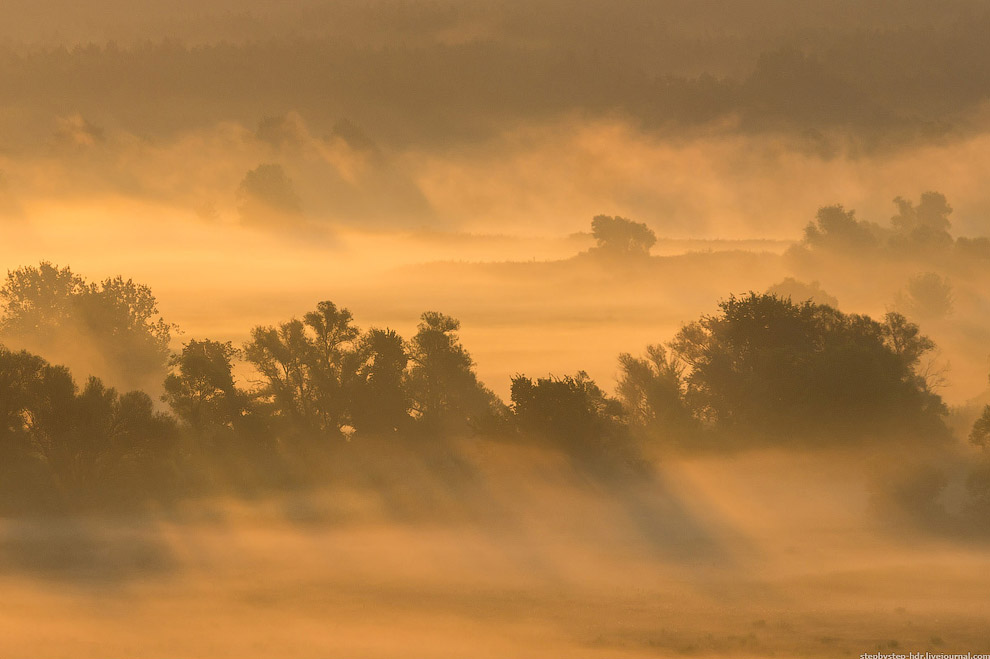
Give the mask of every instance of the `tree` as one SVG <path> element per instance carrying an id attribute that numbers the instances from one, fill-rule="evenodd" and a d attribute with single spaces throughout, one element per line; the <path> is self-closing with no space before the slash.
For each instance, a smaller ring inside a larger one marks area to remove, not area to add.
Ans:
<path id="1" fill-rule="evenodd" d="M 580 371 L 574 376 L 539 378 L 535 381 L 520 374 L 512 378 L 511 391 L 511 406 L 517 426 L 521 429 L 559 444 L 568 450 L 578 453 L 603 453 L 613 446 L 622 435 L 622 407 L 619 401 L 607 396 L 584 371 Z"/>
<path id="2" fill-rule="evenodd" d="M 352 313 L 344 308 L 338 309 L 331 301 L 318 302 L 317 310 L 305 314 L 303 322 L 312 334 L 307 368 L 314 398 L 314 403 L 322 418 L 321 425 L 325 428 L 340 428 L 349 421 L 349 400 L 357 374 L 359 357 L 356 351 L 355 342 L 361 332 L 353 323 Z"/>
<path id="3" fill-rule="evenodd" d="M 969 440 L 973 443 L 984 448 L 990 447 L 990 405 L 985 405 L 980 416 L 974 423 L 969 436 Z"/>
<path id="4" fill-rule="evenodd" d="M 846 211 L 842 205 L 833 205 L 820 208 L 817 213 L 815 222 L 809 223 L 804 232 L 804 243 L 810 247 L 849 253 L 868 251 L 879 247 L 880 243 L 878 236 L 881 228 L 877 225 L 856 219 L 854 210 Z"/>
<path id="5" fill-rule="evenodd" d="M 922 194 L 918 206 L 914 206 L 912 202 L 899 196 L 895 198 L 894 202 L 898 209 L 898 213 L 891 218 L 891 224 L 897 230 L 903 233 L 910 233 L 921 227 L 936 233 L 948 232 L 951 227 L 951 223 L 948 217 L 953 211 L 945 196 L 938 192 L 929 191 Z"/>
<path id="6" fill-rule="evenodd" d="M 617 392 L 631 423 L 649 437 L 661 437 L 682 433 L 693 425 L 693 419 L 685 400 L 684 367 L 669 356 L 665 348 L 660 345 L 647 346 L 645 358 L 637 358 L 627 353 L 620 354 L 619 359 L 621 372 Z"/>
<path id="7" fill-rule="evenodd" d="M 338 309 L 332 302 L 324 301 L 318 304 L 316 310 L 305 314 L 304 320 L 293 319 L 274 327 L 257 327 L 252 330 L 252 340 L 244 346 L 244 358 L 256 367 L 266 382 L 258 393 L 272 405 L 275 414 L 299 431 L 338 434 L 342 427 L 350 422 L 350 399 L 360 364 L 356 343 L 359 331 L 352 323 L 352 314 L 346 309 Z"/>
<path id="8" fill-rule="evenodd" d="M 319 430 L 319 420 L 315 411 L 316 403 L 308 373 L 309 352 L 312 348 L 305 334 L 305 324 L 295 319 L 273 327 L 255 327 L 251 333 L 252 340 L 244 346 L 244 358 L 255 366 L 265 381 L 258 394 L 272 405 L 277 416 L 302 430 Z"/>
<path id="9" fill-rule="evenodd" d="M 410 406 L 409 398 L 404 387 L 404 375 L 409 359 L 402 339 L 394 330 L 372 328 L 362 337 L 358 350 L 360 365 L 352 399 L 352 422 L 358 433 L 393 433 L 403 428 L 410 419 L 408 411 Z"/>
<path id="10" fill-rule="evenodd" d="M 172 326 L 159 316 L 156 298 L 148 286 L 118 276 L 106 279 L 99 284 L 90 284 L 78 301 L 78 314 L 81 322 L 105 359 L 113 365 L 113 371 L 124 387 L 151 387 L 150 379 L 154 376 L 156 388 L 167 363 Z"/>
<path id="11" fill-rule="evenodd" d="M 592 219 L 592 233 L 597 242 L 596 250 L 601 254 L 613 256 L 625 256 L 646 257 L 657 240 L 655 233 L 645 224 L 636 222 L 617 216 L 598 215 Z"/>
<path id="12" fill-rule="evenodd" d="M 57 505 L 78 506 L 96 502 L 126 503 L 164 492 L 171 483 L 174 443 L 174 425 L 170 418 L 155 411 L 150 397 L 140 391 L 120 395 L 96 378 L 90 378 L 80 393 L 68 370 L 25 352 L 15 353 L 0 347 L 0 455 L 0 484 L 14 484 Z"/>
<path id="13" fill-rule="evenodd" d="M 956 238 L 955 250 L 960 258 L 970 261 L 990 261 L 990 238 L 984 237 L 969 238 L 963 237 Z"/>
<path id="14" fill-rule="evenodd" d="M 156 299 L 149 287 L 121 277 L 108 278 L 99 283 L 89 283 L 66 267 L 60 268 L 44 261 L 38 267 L 24 267 L 9 272 L 0 293 L 3 309 L 0 319 L 0 336 L 4 341 L 72 363 L 78 368 L 97 373 L 128 388 L 154 389 L 159 386 L 166 368 L 173 326 L 159 316 Z"/>
<path id="15" fill-rule="evenodd" d="M 891 240 L 891 246 L 904 251 L 915 252 L 934 249 L 946 249 L 952 246 L 953 240 L 949 232 L 951 225 L 948 217 L 953 211 L 942 193 L 928 191 L 922 194 L 918 206 L 901 197 L 894 198 L 899 213 L 891 218 L 891 224 L 896 233 Z"/>
<path id="16" fill-rule="evenodd" d="M 974 423 L 969 436 L 969 440 L 973 443 L 985 449 L 990 448 L 990 405 L 985 405 L 981 414 Z M 990 486 L 990 471 L 987 472 L 988 477 L 986 481 Z M 990 487 L 987 487 L 987 493 L 990 494 Z"/>
<path id="17" fill-rule="evenodd" d="M 163 401 L 167 402 L 178 418 L 200 433 L 219 428 L 232 428 L 234 424 L 245 412 L 247 405 L 246 396 L 236 388 L 232 371 L 232 361 L 240 352 L 229 342 L 222 343 L 210 340 L 191 340 L 169 361 L 172 371 L 165 380 Z"/>
<path id="18" fill-rule="evenodd" d="M 921 356 L 933 348 L 933 344 L 899 314 L 888 314 L 883 323 L 858 315 L 846 315 L 830 307 L 807 302 L 796 304 L 770 295 L 753 293 L 739 299 L 733 296 L 719 303 L 719 312 L 683 327 L 670 345 L 677 356 L 688 365 L 686 397 L 698 417 L 704 419 L 712 429 L 768 439 L 802 440 L 806 437 L 833 441 L 900 434 L 941 437 L 947 433 L 942 418 L 948 410 L 916 369 Z"/>
<path id="19" fill-rule="evenodd" d="M 459 320 L 431 310 L 422 314 L 417 333 L 410 342 L 408 351 L 411 366 L 407 374 L 406 383 L 413 409 L 420 422 L 428 428 L 458 430 L 478 422 L 496 406 L 496 397 L 479 382 L 473 368 L 473 359 L 460 343 L 455 332 L 460 328 Z"/>
<path id="20" fill-rule="evenodd" d="M 8 272 L 6 280 L 0 291 L 4 312 L 0 325 L 0 332 L 5 335 L 40 334 L 50 332 L 53 328 L 67 325 L 74 320 L 76 312 L 75 302 L 88 290 L 83 278 L 75 274 L 67 267 L 59 268 L 44 260 L 38 267 L 27 266 Z"/>

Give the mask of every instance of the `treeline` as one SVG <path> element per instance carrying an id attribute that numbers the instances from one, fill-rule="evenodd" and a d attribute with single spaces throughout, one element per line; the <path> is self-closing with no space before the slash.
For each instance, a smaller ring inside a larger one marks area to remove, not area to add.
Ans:
<path id="1" fill-rule="evenodd" d="M 949 217 L 953 211 L 945 196 L 938 192 L 930 191 L 922 194 L 918 203 L 899 197 L 893 199 L 897 211 L 886 226 L 875 222 L 859 219 L 854 210 L 847 210 L 840 204 L 823 207 L 818 210 L 815 220 L 806 226 L 802 242 L 791 253 L 798 256 L 815 252 L 849 256 L 855 258 L 882 256 L 907 259 L 918 259 L 930 262 L 947 264 L 990 263 L 990 237 L 955 237 L 950 233 L 951 223 Z"/>
<path id="2" fill-rule="evenodd" d="M 0 338 L 60 336 L 78 331 L 65 325 L 85 321 L 85 335 L 106 338 L 88 346 L 99 353 L 119 341 L 161 356 L 164 412 L 142 391 L 121 394 L 92 377 L 80 388 L 66 369 L 27 352 L 0 350 L 0 482 L 8 508 L 138 504 L 218 488 L 288 487 L 317 482 L 342 469 L 367 447 L 397 446 L 410 455 L 436 455 L 456 440 L 536 442 L 566 454 L 584 469 L 627 474 L 647 467 L 646 454 L 663 449 L 720 449 L 750 445 L 858 445 L 910 439 L 934 446 L 947 439 L 946 407 L 918 370 L 919 360 L 935 346 L 913 323 L 893 312 L 878 321 L 818 304 L 753 293 L 721 301 L 718 312 L 686 325 L 668 344 L 650 346 L 643 357 L 621 354 L 618 388 L 611 395 L 582 372 L 562 377 L 513 376 L 508 405 L 477 380 L 471 356 L 458 339 L 459 321 L 438 312 L 424 312 L 415 334 L 407 340 L 388 328 L 359 329 L 349 311 L 325 300 L 301 318 L 254 328 L 245 346 L 206 339 L 191 339 L 174 355 L 157 352 L 168 331 L 147 288 L 119 278 L 88 285 L 68 269 L 44 264 L 11 272 L 0 294 L 4 304 Z M 250 387 L 239 386 L 235 374 L 248 370 Z M 108 360 L 128 358 L 125 353 L 107 352 Z M 91 308 L 92 298 L 109 300 Z"/>
<path id="3" fill-rule="evenodd" d="M 731 39 L 706 41 L 657 31 L 640 35 L 636 44 L 615 35 L 612 43 L 575 42 L 552 46 L 509 39 L 481 39 L 455 43 L 365 44 L 342 39 L 280 39 L 189 47 L 169 41 L 118 48 L 115 44 L 27 51 L 0 49 L 0 79 L 7 105 L 40 115 L 63 116 L 78 112 L 100 125 L 112 117 L 115 125 L 105 127 L 145 136 L 192 129 L 232 120 L 248 125 L 273 112 L 295 110 L 325 129 L 343 116 L 359 123 L 385 144 L 456 139 L 504 130 L 506 120 L 539 121 L 580 112 L 606 116 L 622 114 L 649 128 L 697 126 L 731 119 L 739 131 L 779 130 L 805 132 L 828 153 L 836 151 L 820 132 L 846 128 L 861 136 L 863 146 L 912 138 L 928 139 L 968 129 L 990 87 L 990 61 L 983 46 L 989 18 L 983 15 L 936 30 L 917 27 L 833 36 L 819 33 L 817 40 L 776 38 L 743 44 Z M 747 62 L 740 72 L 740 50 Z"/>

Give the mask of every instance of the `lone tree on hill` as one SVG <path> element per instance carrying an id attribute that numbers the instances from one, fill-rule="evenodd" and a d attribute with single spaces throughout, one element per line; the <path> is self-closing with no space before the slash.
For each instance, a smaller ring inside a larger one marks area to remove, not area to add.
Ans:
<path id="1" fill-rule="evenodd" d="M 620 256 L 637 256 L 646 257 L 657 240 L 655 233 L 645 224 L 617 216 L 611 216 L 599 215 L 592 219 L 592 233 L 597 242 L 595 250 L 599 253 Z"/>

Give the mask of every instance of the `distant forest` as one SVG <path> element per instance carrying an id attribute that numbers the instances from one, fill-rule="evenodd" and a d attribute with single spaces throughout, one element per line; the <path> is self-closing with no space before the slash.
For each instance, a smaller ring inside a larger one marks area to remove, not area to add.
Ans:
<path id="1" fill-rule="evenodd" d="M 632 5 L 601 22 L 601 34 L 568 33 L 566 15 L 557 34 L 551 30 L 500 40 L 490 35 L 443 42 L 443 29 L 454 33 L 472 18 L 456 8 L 409 17 L 409 24 L 396 26 L 397 36 L 390 43 L 362 42 L 359 34 L 278 36 L 192 45 L 172 40 L 66 46 L 20 45 L 13 41 L 0 48 L 0 80 L 9 122 L 24 129 L 42 116 L 82 115 L 96 124 L 147 137 L 232 120 L 250 126 L 266 115 L 297 111 L 316 127 L 327 131 L 342 117 L 361 126 L 383 144 L 392 145 L 479 138 L 515 122 L 541 121 L 576 113 L 587 116 L 619 115 L 653 131 L 716 124 L 742 131 L 798 131 L 814 141 L 831 129 L 851 130 L 867 149 L 918 138 L 927 140 L 968 131 L 979 121 L 978 111 L 990 91 L 990 56 L 984 48 L 990 14 L 973 9 L 948 12 L 943 21 L 847 30 L 824 28 L 757 36 L 730 32 L 684 33 L 655 18 L 640 22 Z M 25 139 L 11 130 L 7 140 Z M 543 8 L 552 18 L 561 9 Z M 513 25 L 497 25 L 491 29 L 510 30 Z"/>

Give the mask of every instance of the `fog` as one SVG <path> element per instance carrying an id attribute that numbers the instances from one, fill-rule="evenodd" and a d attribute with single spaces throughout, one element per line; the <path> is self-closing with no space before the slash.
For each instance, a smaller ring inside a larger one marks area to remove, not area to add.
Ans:
<path id="1" fill-rule="evenodd" d="M 990 194 L 990 63 L 984 43 L 990 10 L 983 1 L 778 2 L 502 1 L 86 2 L 7 0 L 0 13 L 0 347 L 0 579 L 7 604 L 0 616 L 0 655 L 48 657 L 651 657 L 858 656 L 862 653 L 990 653 L 987 569 L 990 565 Z"/>
<path id="2" fill-rule="evenodd" d="M 504 447 L 473 458 L 485 464 L 466 487 L 444 488 L 410 464 L 390 489 L 304 493 L 252 501 L 202 500 L 152 519 L 8 521 L 4 524 L 5 651 L 57 657 L 116 654 L 304 657 L 327 653 L 362 657 L 531 656 L 770 656 L 818 656 L 911 648 L 934 651 L 986 644 L 985 551 L 978 546 L 948 542 L 911 527 L 884 528 L 871 518 L 863 471 L 850 456 L 757 454 L 670 461 L 654 483 L 602 489 L 550 454 Z"/>

